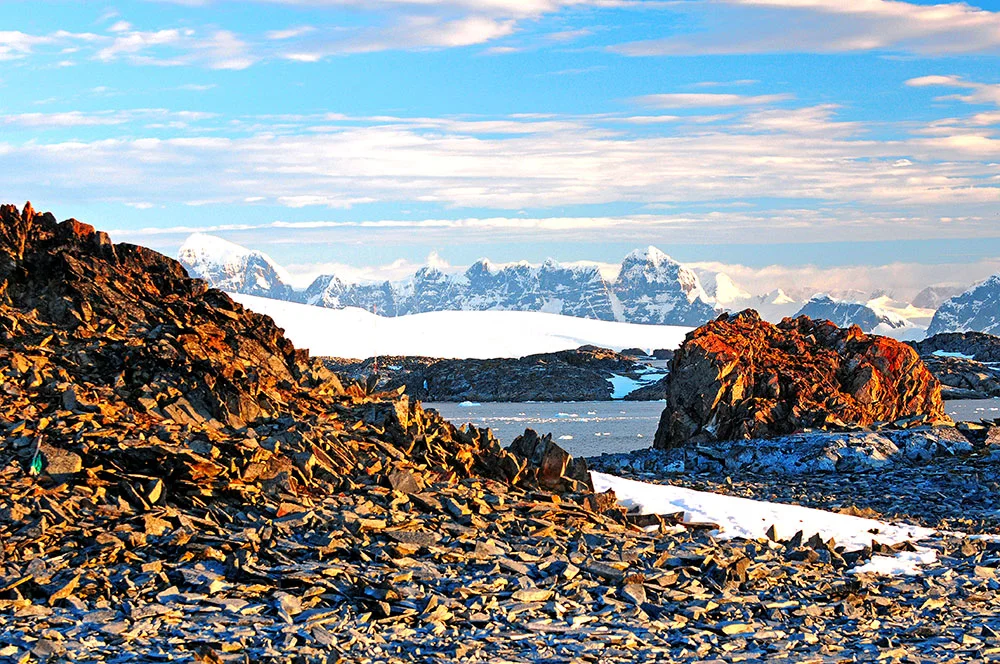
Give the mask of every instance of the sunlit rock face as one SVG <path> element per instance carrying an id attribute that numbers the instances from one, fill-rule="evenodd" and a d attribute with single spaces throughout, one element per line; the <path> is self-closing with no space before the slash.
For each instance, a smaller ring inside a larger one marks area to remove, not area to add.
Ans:
<path id="1" fill-rule="evenodd" d="M 828 321 L 816 321 L 804 316 L 774 325 L 762 320 L 756 312 L 748 310 L 735 315 L 724 315 L 690 333 L 673 359 L 665 409 L 653 445 L 661 449 L 696 442 L 750 438 L 766 438 L 789 434 L 808 428 L 836 428 L 919 416 L 929 421 L 946 420 L 940 385 L 910 346 L 886 337 L 865 334 L 859 327 L 840 328 Z"/>

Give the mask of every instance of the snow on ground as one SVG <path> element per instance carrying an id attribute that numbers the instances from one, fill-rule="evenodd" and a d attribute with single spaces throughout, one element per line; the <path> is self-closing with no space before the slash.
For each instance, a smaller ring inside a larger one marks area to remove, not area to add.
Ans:
<path id="1" fill-rule="evenodd" d="M 645 383 L 639 381 L 628 377 L 612 373 L 612 377 L 607 379 L 611 383 L 613 390 L 611 397 L 613 399 L 622 399 L 629 394 L 642 387 Z"/>
<path id="2" fill-rule="evenodd" d="M 885 522 L 794 505 L 780 504 L 694 490 L 667 485 L 645 483 L 591 471 L 592 482 L 597 493 L 613 489 L 620 504 L 628 509 L 637 508 L 643 513 L 669 514 L 684 511 L 686 521 L 715 523 L 720 526 L 719 538 L 765 539 L 768 529 L 773 525 L 778 539 L 789 539 L 802 530 L 805 540 L 818 533 L 824 540 L 833 539 L 848 550 L 858 550 L 876 541 L 886 544 L 920 540 L 935 535 L 935 530 L 922 527 L 890 524 Z M 920 565 L 934 563 L 937 555 L 931 550 L 918 547 L 918 552 L 904 552 L 894 556 L 873 556 L 870 562 L 853 571 L 886 574 L 918 574 Z"/>
<path id="3" fill-rule="evenodd" d="M 948 358 L 952 358 L 967 359 L 971 360 L 975 358 L 973 357 L 975 356 L 966 354 L 959 352 L 952 352 L 941 350 L 937 350 L 932 353 L 933 356 Z"/>
<path id="4" fill-rule="evenodd" d="M 309 349 L 313 355 L 364 358 L 380 355 L 417 355 L 446 358 L 480 358 L 513 357 L 571 349 L 588 344 L 616 350 L 633 347 L 649 350 L 678 348 L 690 328 L 677 326 L 644 325 L 605 321 L 538 312 L 504 311 L 440 311 L 397 317 L 380 317 L 358 308 L 332 309 L 239 294 L 229 293 L 232 298 L 254 311 L 270 316 L 296 346 Z"/>
<path id="5" fill-rule="evenodd" d="M 611 383 L 613 391 L 611 399 L 623 399 L 629 394 L 643 387 L 654 383 L 667 375 L 666 371 L 651 368 L 640 372 L 642 376 L 638 379 L 634 379 L 624 376 L 612 373 L 612 377 L 607 379 Z"/>

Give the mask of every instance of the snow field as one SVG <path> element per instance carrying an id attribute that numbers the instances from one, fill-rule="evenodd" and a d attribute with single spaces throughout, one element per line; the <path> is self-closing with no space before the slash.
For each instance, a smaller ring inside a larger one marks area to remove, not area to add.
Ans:
<path id="1" fill-rule="evenodd" d="M 298 348 L 308 348 L 313 355 L 362 358 L 384 355 L 426 356 L 444 358 L 481 358 L 514 357 L 572 349 L 589 344 L 616 350 L 633 347 L 651 350 L 662 348 L 675 349 L 681 344 L 690 327 L 633 324 L 580 318 L 540 312 L 508 311 L 440 311 L 396 317 L 380 317 L 358 308 L 331 309 L 229 292 L 230 297 L 252 310 L 270 316 Z"/>

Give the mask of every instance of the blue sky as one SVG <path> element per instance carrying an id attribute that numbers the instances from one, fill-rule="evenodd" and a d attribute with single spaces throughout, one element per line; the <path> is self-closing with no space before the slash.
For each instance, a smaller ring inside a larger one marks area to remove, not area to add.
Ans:
<path id="1" fill-rule="evenodd" d="M 766 267 L 906 264 L 905 279 L 917 282 L 974 280 L 1000 268 L 1000 8 L 997 3 L 955 4 L 877 0 L 648 0 L 371 0 L 80 2 L 34 1 L 0 3 L 0 194 L 113 230 L 118 238 L 173 252 L 191 229 L 206 229 L 269 253 L 304 276 L 342 265 L 365 269 L 421 263 L 431 253 L 457 267 L 479 258 L 615 262 L 633 246 L 655 244 L 682 260 L 742 266 L 751 281 Z"/>

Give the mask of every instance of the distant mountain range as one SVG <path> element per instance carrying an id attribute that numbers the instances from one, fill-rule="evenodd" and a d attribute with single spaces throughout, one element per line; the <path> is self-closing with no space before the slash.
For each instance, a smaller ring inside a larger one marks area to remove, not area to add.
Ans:
<path id="1" fill-rule="evenodd" d="M 874 297 L 852 292 L 842 299 L 824 293 L 797 297 L 780 288 L 764 294 L 750 294 L 725 273 L 690 269 L 653 246 L 632 252 L 624 258 L 616 279 L 606 279 L 597 266 L 564 265 L 550 259 L 539 265 L 520 263 L 496 265 L 483 258 L 461 273 L 447 273 L 435 267 L 422 267 L 409 278 L 397 281 L 351 282 L 332 274 L 318 277 L 306 289 L 295 289 L 287 272 L 264 252 L 248 249 L 217 237 L 199 233 L 188 237 L 177 256 L 190 273 L 225 291 L 335 309 L 357 307 L 387 317 L 446 310 L 467 311 L 499 310 L 548 312 L 584 318 L 635 323 L 698 326 L 722 312 L 754 308 L 767 320 L 777 321 L 786 316 L 807 315 L 831 320 L 841 326 L 855 324 L 870 332 L 907 339 L 920 339 L 934 309 L 940 305 L 927 333 L 950 331 L 1000 331 L 1000 274 L 963 293 L 949 287 L 927 287 L 912 302 L 900 305 L 886 296 Z"/>
<path id="2" fill-rule="evenodd" d="M 537 311 L 604 320 L 637 323 L 697 326 L 713 318 L 719 313 L 695 273 L 652 246 L 626 255 L 616 280 L 606 281 L 596 266 L 565 266 L 549 259 L 539 267 L 523 263 L 496 267 L 483 258 L 460 274 L 447 274 L 433 267 L 422 267 L 411 278 L 396 282 L 347 283 L 335 275 L 320 276 L 304 291 L 293 290 L 284 271 L 264 253 L 247 249 L 212 236 L 195 233 L 182 246 L 177 257 L 190 273 L 206 280 L 213 286 L 227 291 L 332 308 L 356 307 L 388 317 L 444 310 L 474 311 L 489 310 Z"/>

